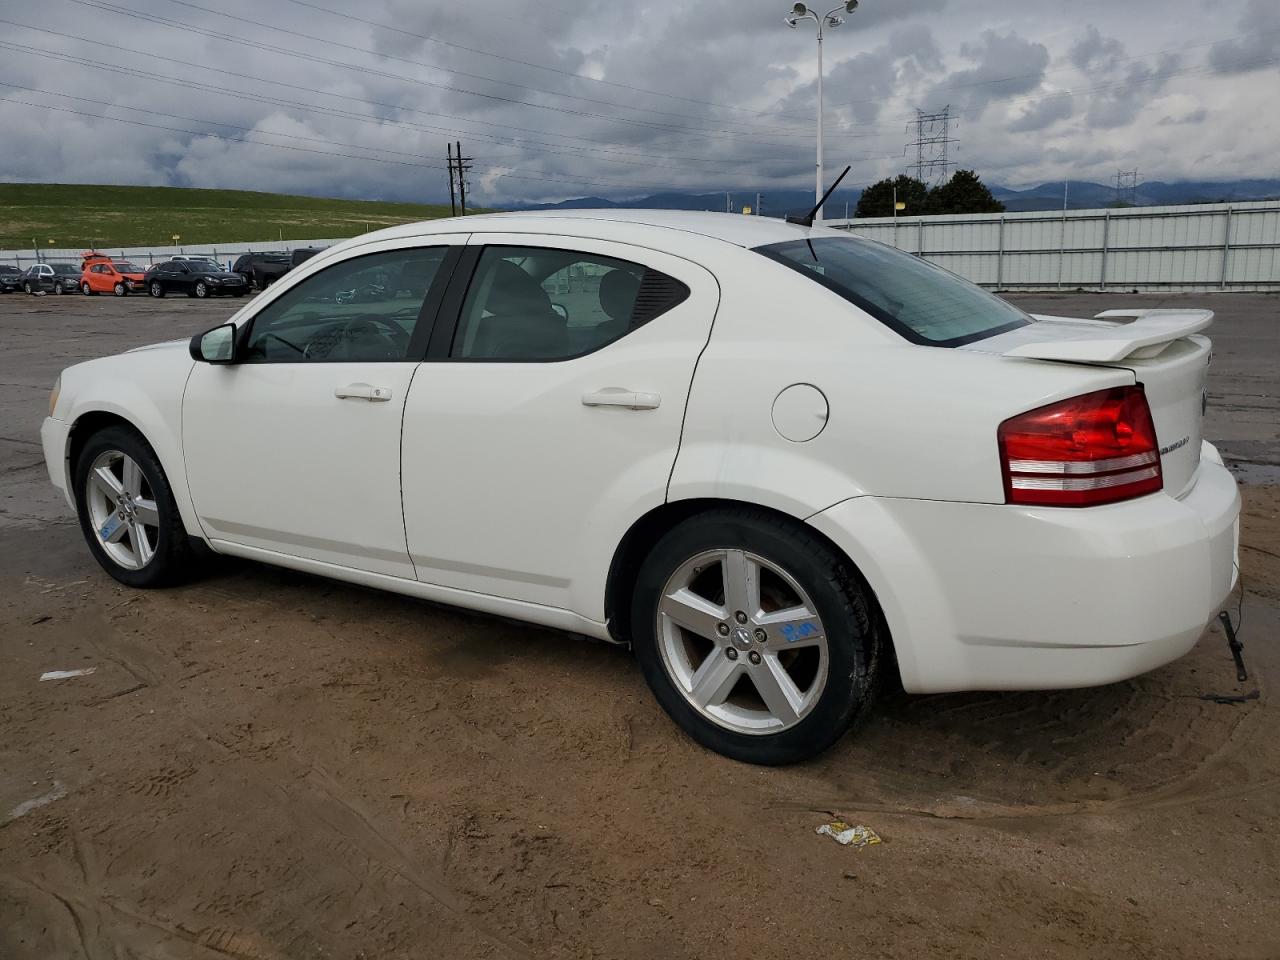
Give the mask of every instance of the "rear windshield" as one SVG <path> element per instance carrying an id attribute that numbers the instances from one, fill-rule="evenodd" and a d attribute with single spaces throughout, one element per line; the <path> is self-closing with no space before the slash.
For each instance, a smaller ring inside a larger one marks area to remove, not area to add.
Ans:
<path id="1" fill-rule="evenodd" d="M 812 278 L 914 342 L 936 346 L 958 346 L 1034 322 L 1025 313 L 979 287 L 920 258 L 880 243 L 853 237 L 846 238 L 826 237 L 780 243 L 754 248 L 758 252 Z"/>

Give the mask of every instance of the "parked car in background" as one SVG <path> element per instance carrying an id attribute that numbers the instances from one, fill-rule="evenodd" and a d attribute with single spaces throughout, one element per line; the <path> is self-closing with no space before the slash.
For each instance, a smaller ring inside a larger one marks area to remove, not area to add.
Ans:
<path id="1" fill-rule="evenodd" d="M 241 255 L 234 263 L 232 271 L 240 274 L 247 282 L 261 290 L 288 272 L 293 265 L 291 257 L 287 252 L 259 252 Z"/>
<path id="2" fill-rule="evenodd" d="M 1182 656 L 1195 644 L 1237 582 L 1239 496 L 1234 478 L 1202 434 L 1209 310 L 1108 310 L 1092 320 L 1034 316 L 911 254 L 836 230 L 729 214 L 613 209 L 478 216 L 405 225 L 347 240 L 292 274 L 222 324 L 193 338 L 71 366 L 55 384 L 41 437 L 49 475 L 77 515 L 89 549 L 104 570 L 129 587 L 157 586 L 191 573 L 194 546 L 631 645 L 657 701 L 696 740 L 735 759 L 769 764 L 797 761 L 829 747 L 869 705 L 886 673 L 912 693 L 1081 687 L 1128 679 Z"/>
<path id="3" fill-rule="evenodd" d="M 29 294 L 35 294 L 41 292 L 50 292 L 58 295 L 71 293 L 79 289 L 81 272 L 79 266 L 72 263 L 57 262 L 35 264 L 26 271 L 22 278 L 22 289 Z"/>
<path id="4" fill-rule="evenodd" d="M 190 296 L 200 298 L 219 295 L 244 296 L 250 289 L 243 275 L 224 269 L 214 261 L 197 258 L 175 258 L 152 267 L 145 275 L 144 284 L 151 297 L 162 297 L 169 293 L 184 293 Z"/>
<path id="5" fill-rule="evenodd" d="M 144 289 L 145 269 L 127 261 L 114 261 L 109 257 L 101 254 L 87 253 L 83 257 L 80 284 L 81 292 L 86 296 L 109 293 L 119 296 L 124 296 L 131 292 Z"/>
<path id="6" fill-rule="evenodd" d="M 0 293 L 8 293 L 22 289 L 23 272 L 16 266 L 5 264 L 0 264 Z"/>
<path id="7" fill-rule="evenodd" d="M 298 248 L 291 251 L 290 260 L 292 267 L 296 267 L 329 248 L 319 248 L 309 247 L 307 248 Z"/>

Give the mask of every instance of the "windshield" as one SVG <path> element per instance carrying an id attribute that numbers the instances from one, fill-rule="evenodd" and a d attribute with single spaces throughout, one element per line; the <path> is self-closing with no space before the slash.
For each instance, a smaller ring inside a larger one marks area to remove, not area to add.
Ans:
<path id="1" fill-rule="evenodd" d="M 51 264 L 54 273 L 60 275 L 74 275 L 78 276 L 81 272 L 79 268 L 72 264 Z"/>
<path id="2" fill-rule="evenodd" d="M 957 346 L 1034 322 L 1028 315 L 981 288 L 922 259 L 886 245 L 855 237 L 843 238 L 829 237 L 785 242 L 754 248 L 758 252 L 810 277 L 867 312 L 912 342 L 937 346 Z"/>
<path id="3" fill-rule="evenodd" d="M 183 261 L 192 271 L 221 272 L 222 269 L 220 265 L 212 261 L 200 259 L 190 259 L 192 260 Z"/>
<path id="4" fill-rule="evenodd" d="M 123 262 L 118 261 L 113 264 L 118 273 L 140 273 L 144 271 L 141 268 L 130 262 L 125 261 Z"/>

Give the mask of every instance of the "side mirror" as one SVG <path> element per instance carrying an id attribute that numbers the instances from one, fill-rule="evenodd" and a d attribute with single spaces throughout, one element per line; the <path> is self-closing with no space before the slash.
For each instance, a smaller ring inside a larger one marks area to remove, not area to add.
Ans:
<path id="1" fill-rule="evenodd" d="M 234 324 L 228 323 L 216 327 L 194 336 L 190 341 L 189 352 L 194 361 L 214 364 L 231 364 L 235 362 L 235 344 L 236 328 Z"/>

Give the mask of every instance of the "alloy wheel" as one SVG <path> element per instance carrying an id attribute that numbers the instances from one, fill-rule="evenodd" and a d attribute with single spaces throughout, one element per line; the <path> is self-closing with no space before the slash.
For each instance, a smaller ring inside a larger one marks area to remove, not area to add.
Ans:
<path id="1" fill-rule="evenodd" d="M 662 663 L 675 686 L 701 715 L 723 727 L 745 734 L 775 734 L 795 726 L 814 708 L 826 687 L 829 665 L 828 639 L 815 605 L 794 577 L 772 561 L 740 549 L 720 549 L 701 553 L 685 562 L 671 575 L 662 591 L 657 612 L 657 634 Z"/>
<path id="2" fill-rule="evenodd" d="M 159 516 L 154 494 L 140 467 L 131 457 L 119 450 L 106 450 L 93 461 L 86 477 L 84 495 L 94 533 L 104 552 L 118 565 L 128 570 L 139 570 L 150 562 L 159 546 Z"/>
<path id="3" fill-rule="evenodd" d="M 119 297 L 124 296 L 126 292 L 123 283 L 116 283 L 113 288 L 113 292 L 115 296 Z"/>
<path id="4" fill-rule="evenodd" d="M 161 298 L 164 294 L 163 286 L 158 282 L 151 282 L 149 289 L 150 295 L 155 298 Z"/>
<path id="5" fill-rule="evenodd" d="M 84 296 L 91 296 L 91 289 L 89 283 L 86 281 L 81 284 L 81 291 Z"/>
<path id="6" fill-rule="evenodd" d="M 195 287 L 195 295 L 200 298 L 206 297 L 208 293 L 208 287 L 202 282 L 198 282 Z"/>

